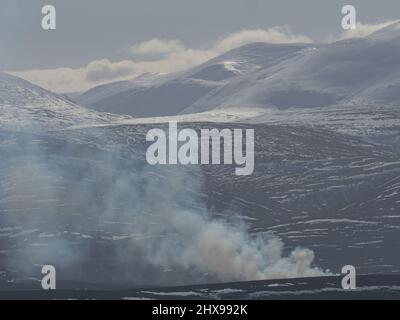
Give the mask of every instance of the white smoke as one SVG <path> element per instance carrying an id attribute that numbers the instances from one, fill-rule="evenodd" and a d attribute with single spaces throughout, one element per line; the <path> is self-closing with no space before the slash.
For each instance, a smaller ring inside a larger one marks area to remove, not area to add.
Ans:
<path id="1" fill-rule="evenodd" d="M 219 221 L 203 217 L 195 212 L 182 211 L 175 213 L 171 219 L 171 226 L 181 237 L 181 243 L 180 254 L 174 262 L 182 266 L 195 268 L 202 272 L 213 274 L 223 281 L 242 281 L 310 277 L 327 275 L 321 269 L 312 267 L 312 263 L 314 259 L 314 254 L 311 250 L 298 248 L 287 257 L 283 256 L 284 245 L 280 239 L 271 235 L 259 235 L 251 236 L 242 225 L 229 225 Z M 169 249 L 163 245 L 162 250 Z"/>
<path id="2" fill-rule="evenodd" d="M 312 266 L 314 259 L 313 251 L 301 248 L 297 248 L 287 256 L 284 256 L 284 244 L 279 238 L 270 233 L 260 233 L 252 235 L 245 224 L 241 220 L 231 218 L 238 217 L 233 213 L 229 213 L 226 219 L 217 218 L 209 212 L 202 201 L 196 195 L 202 192 L 202 179 L 193 179 L 200 174 L 196 171 L 190 173 L 177 169 L 169 169 L 165 167 L 159 173 L 165 177 L 159 180 L 148 172 L 144 172 L 145 187 L 140 191 L 133 184 L 127 189 L 135 189 L 136 197 L 140 200 L 142 208 L 151 212 L 151 220 L 147 214 L 139 220 L 137 232 L 147 236 L 154 235 L 145 241 L 132 241 L 132 246 L 140 246 L 146 260 L 153 265 L 167 269 L 172 269 L 176 268 L 196 271 L 214 276 L 221 281 L 243 281 L 310 277 L 330 275 L 329 273 Z M 120 188 L 127 188 L 126 183 L 131 183 L 124 177 L 124 183 L 118 182 Z"/>
<path id="3" fill-rule="evenodd" d="M 28 134 L 3 149 L 3 161 L 0 167 L 3 179 L 0 183 L 0 209 L 7 213 L 0 217 L 1 227 L 18 229 L 18 234 L 10 234 L 10 239 L 2 238 L 0 245 L 7 250 L 0 265 L 31 274 L 40 276 L 34 266 L 51 263 L 57 267 L 59 279 L 111 284 L 140 285 L 167 285 L 190 284 L 212 281 L 236 281 L 323 276 L 329 274 L 313 265 L 314 253 L 307 249 L 298 248 L 286 255 L 283 242 L 271 233 L 252 234 L 244 222 L 239 220 L 234 212 L 221 214 L 210 211 L 206 204 L 204 174 L 200 167 L 189 168 L 164 166 L 152 167 L 140 161 L 120 158 L 118 152 L 86 151 L 82 144 L 67 143 L 61 141 L 48 143 L 46 136 L 38 137 Z M 95 129 L 92 134 L 97 139 L 110 138 L 110 132 Z M 116 149 L 127 150 L 126 146 L 111 139 Z M 135 154 L 144 154 L 143 150 L 133 148 Z M 48 241 L 43 235 L 53 236 Z M 17 210 L 18 214 L 10 214 Z"/>

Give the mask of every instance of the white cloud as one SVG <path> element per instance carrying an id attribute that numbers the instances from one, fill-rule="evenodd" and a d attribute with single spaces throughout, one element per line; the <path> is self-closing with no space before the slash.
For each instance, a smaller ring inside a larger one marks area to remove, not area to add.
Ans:
<path id="1" fill-rule="evenodd" d="M 128 80 L 147 72 L 158 73 L 171 73 L 181 71 L 200 64 L 222 53 L 243 45 L 256 42 L 283 43 L 313 42 L 309 37 L 293 34 L 289 27 L 275 27 L 270 29 L 244 30 L 230 34 L 201 49 L 187 48 L 181 41 L 174 39 L 153 39 L 138 44 L 130 48 L 129 52 L 135 55 L 144 55 L 148 58 L 136 61 L 133 59 L 114 62 L 107 59 L 96 60 L 83 67 L 75 69 L 69 68 L 62 68 L 47 70 L 29 70 L 21 72 L 12 73 L 45 88 L 55 92 L 74 92 L 85 91 L 94 86 L 113 81 Z M 158 55 L 157 59 L 151 59 Z"/>
<path id="2" fill-rule="evenodd" d="M 49 69 L 41 70 L 37 69 L 20 72 L 9 72 L 15 75 L 25 79 L 49 90 L 56 92 L 80 92 L 88 90 L 94 86 L 99 85 L 113 81 L 119 81 L 132 79 L 144 73 L 171 73 L 181 71 L 204 62 L 212 58 L 216 55 L 214 51 L 187 49 L 180 52 L 170 53 L 161 59 L 152 61 L 142 61 L 126 60 L 115 62 L 106 59 L 96 60 L 91 62 L 86 66 L 78 69 L 66 68 Z"/>
<path id="3" fill-rule="evenodd" d="M 365 37 L 375 32 L 392 24 L 396 22 L 397 21 L 387 21 L 385 22 L 373 24 L 369 24 L 357 23 L 356 29 L 354 30 L 348 30 L 343 33 L 340 37 L 340 40 L 348 39 L 353 38 Z"/>
<path id="4" fill-rule="evenodd" d="M 156 38 L 151 40 L 141 43 L 130 48 L 130 51 L 135 54 L 149 55 L 158 54 L 166 54 L 183 51 L 185 50 L 185 46 L 183 45 L 181 41 L 177 40 L 161 39 Z"/>
<path id="5" fill-rule="evenodd" d="M 313 41 L 311 39 L 305 36 L 293 34 L 289 27 L 274 27 L 266 30 L 261 29 L 253 30 L 243 30 L 239 32 L 231 34 L 225 37 L 218 42 L 215 47 L 216 51 L 221 52 L 227 51 L 240 46 L 256 42 L 279 43 L 310 43 Z"/>
<path id="6" fill-rule="evenodd" d="M 134 74 L 136 69 L 136 65 L 133 61 L 127 60 L 116 62 L 112 62 L 106 59 L 99 60 L 93 61 L 88 64 L 86 68 L 86 79 L 91 82 L 96 82 L 104 80 L 111 80 L 117 78 L 125 77 Z"/>
<path id="7" fill-rule="evenodd" d="M 86 68 L 71 69 L 73 68 L 57 68 L 55 69 L 36 69 L 28 70 L 21 72 L 8 72 L 10 73 L 27 80 L 35 84 L 52 91 L 57 92 L 68 92 L 83 91 L 88 89 L 94 85 L 86 80 Z"/>

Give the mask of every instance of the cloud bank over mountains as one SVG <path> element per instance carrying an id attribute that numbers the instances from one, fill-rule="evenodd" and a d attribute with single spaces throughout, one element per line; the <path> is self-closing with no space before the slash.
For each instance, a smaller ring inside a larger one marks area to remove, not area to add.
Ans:
<path id="1" fill-rule="evenodd" d="M 168 39 L 156 38 L 130 46 L 125 49 L 128 58 L 120 61 L 112 61 L 106 58 L 92 61 L 85 66 L 78 68 L 35 69 L 18 72 L 9 72 L 54 92 L 62 93 L 69 92 L 81 92 L 101 84 L 116 81 L 132 79 L 145 73 L 168 73 L 179 72 L 202 63 L 234 48 L 251 43 L 259 42 L 276 43 L 313 43 L 312 39 L 304 35 L 297 34 L 288 26 L 279 26 L 266 29 L 248 29 L 226 35 L 213 43 L 205 45 L 199 48 L 189 48 L 181 41 L 177 39 Z M 375 24 L 368 24 L 358 23 L 358 29 L 346 31 L 337 38 L 329 40 L 334 41 L 357 37 L 363 37 L 389 25 L 395 21 L 389 21 Z"/>
<path id="2" fill-rule="evenodd" d="M 390 25 L 400 21 L 400 20 L 396 20 L 398 21 L 388 21 L 380 23 L 373 24 L 369 24 L 357 23 L 357 28 L 354 30 L 350 30 L 346 31 L 341 35 L 339 39 L 342 40 L 353 38 L 361 37 L 365 37 L 373 33 Z"/>

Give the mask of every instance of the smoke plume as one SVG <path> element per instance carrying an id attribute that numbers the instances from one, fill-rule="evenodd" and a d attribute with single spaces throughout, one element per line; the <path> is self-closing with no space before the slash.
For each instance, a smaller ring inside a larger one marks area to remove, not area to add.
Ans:
<path id="1" fill-rule="evenodd" d="M 200 167 L 149 166 L 143 160 L 144 150 L 126 139 L 127 132 L 117 132 L 110 129 L 94 129 L 90 132 L 67 132 L 56 138 L 48 134 L 30 134 L 3 132 L 0 137 L 1 144 L 0 185 L 0 268 L 9 275 L 17 278 L 40 277 L 38 266 L 51 263 L 56 266 L 58 279 L 112 285 L 167 285 L 190 284 L 211 281 L 236 281 L 321 276 L 327 273 L 313 265 L 314 253 L 308 249 L 298 248 L 285 256 L 283 242 L 271 233 L 250 234 L 246 224 L 236 219 L 233 211 L 228 218 L 219 218 L 207 208 L 204 186 L 204 175 Z"/>

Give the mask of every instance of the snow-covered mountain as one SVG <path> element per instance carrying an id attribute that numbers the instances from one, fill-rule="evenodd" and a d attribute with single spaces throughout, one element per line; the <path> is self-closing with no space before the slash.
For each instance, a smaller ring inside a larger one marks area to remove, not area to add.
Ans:
<path id="1" fill-rule="evenodd" d="M 78 103 L 98 111 L 102 111 L 143 117 L 166 116 L 179 114 L 197 102 L 201 101 L 230 83 L 250 75 L 259 70 L 270 67 L 280 62 L 296 56 L 307 50 L 308 45 L 254 43 L 231 51 L 190 70 L 176 74 L 166 75 L 145 75 L 132 81 L 117 82 L 100 86 L 90 90 L 76 99 Z"/>
<path id="2" fill-rule="evenodd" d="M 36 126 L 40 125 L 43 128 L 61 128 L 81 124 L 99 124 L 124 119 L 121 117 L 104 113 L 99 113 L 77 105 L 70 100 L 63 96 L 55 94 L 20 78 L 4 73 L 0 73 L 0 126 L 24 127 Z"/>
<path id="3" fill-rule="evenodd" d="M 92 90 L 77 98 L 78 102 L 95 110 L 127 114 L 141 117 L 173 115 L 180 113 L 190 114 L 220 108 L 242 107 L 273 108 L 284 110 L 295 107 L 323 107 L 335 105 L 354 105 L 359 106 L 376 104 L 394 106 L 400 104 L 400 66 L 399 62 L 400 52 L 400 21 L 367 37 L 340 41 L 324 45 L 296 45 L 255 43 L 233 50 L 202 65 L 182 73 L 154 78 L 144 84 L 140 80 L 106 85 Z"/>
<path id="4" fill-rule="evenodd" d="M 98 86 L 78 95 L 73 98 L 82 105 L 96 106 L 96 103 L 103 100 L 127 91 L 136 89 L 145 88 L 160 82 L 164 82 L 164 74 L 147 73 L 138 77 L 133 80 L 127 81 L 120 81 Z"/>
<path id="5" fill-rule="evenodd" d="M 280 109 L 286 109 L 294 107 L 323 107 L 337 104 L 354 105 L 376 104 L 395 105 L 400 104 L 400 66 L 399 62 L 400 52 L 399 42 L 395 40 L 400 38 L 399 24 L 397 23 L 368 37 L 341 41 L 329 45 L 303 50 L 301 54 L 237 80 L 233 81 L 186 109 L 185 113 L 208 110 L 216 108 L 238 106 L 261 107 L 274 107 Z"/>
<path id="6" fill-rule="evenodd" d="M 160 79 L 156 79 L 149 84 L 138 80 L 117 83 L 109 85 L 105 85 L 91 90 L 76 99 L 78 103 L 91 108 L 97 111 L 110 112 L 117 114 L 125 114 L 140 117 L 145 117 L 164 116 L 177 114 L 216 87 L 217 83 L 196 79 L 173 79 L 161 75 Z"/>

